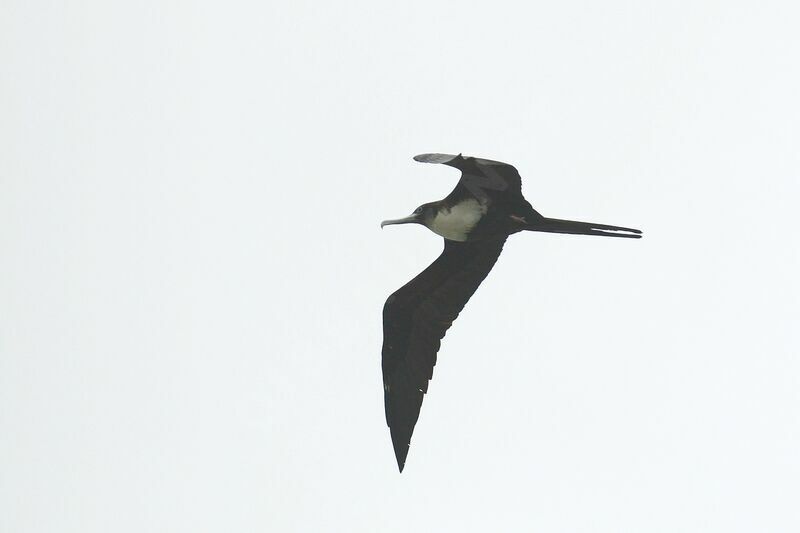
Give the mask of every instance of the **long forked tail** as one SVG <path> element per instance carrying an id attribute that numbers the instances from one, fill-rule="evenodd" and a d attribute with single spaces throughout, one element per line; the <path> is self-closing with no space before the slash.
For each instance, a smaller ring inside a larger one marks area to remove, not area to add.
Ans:
<path id="1" fill-rule="evenodd" d="M 532 231 L 572 234 L 591 235 L 627 238 L 641 238 L 642 234 L 641 230 L 624 227 L 584 222 L 549 218 L 544 217 L 532 223 L 526 229 Z"/>

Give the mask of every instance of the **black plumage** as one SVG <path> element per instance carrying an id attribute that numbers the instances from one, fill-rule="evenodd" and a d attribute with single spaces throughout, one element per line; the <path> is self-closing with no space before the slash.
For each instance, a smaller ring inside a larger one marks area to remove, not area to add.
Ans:
<path id="1" fill-rule="evenodd" d="M 497 261 L 508 236 L 524 230 L 637 238 L 642 237 L 639 230 L 614 226 L 546 218 L 533 209 L 521 194 L 521 178 L 514 166 L 490 160 L 442 154 L 425 154 L 414 157 L 416 161 L 445 164 L 461 170 L 462 176 L 453 191 L 443 200 L 422 205 L 410 217 L 383 222 L 382 226 L 389 224 L 418 223 L 445 237 L 444 250 L 436 260 L 416 277 L 388 297 L 383 310 L 384 341 L 382 351 L 382 363 L 386 419 L 389 426 L 398 466 L 402 473 L 409 449 L 410 441 L 433 370 L 442 338 Z"/>

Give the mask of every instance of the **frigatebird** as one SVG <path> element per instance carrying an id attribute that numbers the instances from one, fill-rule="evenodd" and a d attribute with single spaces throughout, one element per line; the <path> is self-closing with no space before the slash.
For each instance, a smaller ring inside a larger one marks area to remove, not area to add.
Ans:
<path id="1" fill-rule="evenodd" d="M 382 352 L 385 412 L 399 470 L 403 471 L 412 435 L 433 370 L 442 338 L 496 262 L 508 236 L 523 231 L 532 231 L 630 238 L 641 238 L 642 232 L 637 229 L 544 217 L 522 196 L 520 175 L 513 165 L 486 159 L 445 154 L 421 154 L 413 158 L 419 162 L 449 165 L 461 171 L 460 180 L 451 193 L 442 200 L 420 205 L 409 217 L 383 221 L 381 225 L 416 223 L 424 226 L 444 238 L 444 250 L 438 258 L 416 277 L 387 298 L 383 311 L 384 338 Z"/>

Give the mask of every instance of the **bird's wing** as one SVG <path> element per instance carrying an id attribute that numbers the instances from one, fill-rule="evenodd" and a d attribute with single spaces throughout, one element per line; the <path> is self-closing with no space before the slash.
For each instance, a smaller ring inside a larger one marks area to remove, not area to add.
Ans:
<path id="1" fill-rule="evenodd" d="M 486 159 L 447 154 L 421 154 L 414 157 L 415 161 L 428 163 L 443 164 L 462 170 L 462 175 L 457 188 L 462 187 L 481 201 L 501 195 L 522 197 L 521 188 L 521 178 L 516 168 L 509 164 Z"/>
<path id="2" fill-rule="evenodd" d="M 444 251 L 430 266 L 388 298 L 383 310 L 384 336 L 382 355 L 386 419 L 390 429 L 398 466 L 402 472 L 409 448 L 409 444 L 434 367 L 441 340 L 462 309 L 492 268 L 500 254 L 507 238 L 463 243 L 445 240 Z"/>

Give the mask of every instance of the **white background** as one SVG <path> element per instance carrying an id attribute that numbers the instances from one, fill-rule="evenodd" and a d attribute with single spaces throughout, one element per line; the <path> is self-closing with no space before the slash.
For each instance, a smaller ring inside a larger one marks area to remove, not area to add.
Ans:
<path id="1" fill-rule="evenodd" d="M 645 1 L 501 3 L 389 2 L 45 2 L 4 0 L 0 13 L 0 532 L 380 532 L 438 531 L 647 532 L 795 532 L 800 530 L 800 250 L 797 203 L 800 195 L 800 13 L 795 2 Z M 544 215 L 639 227 L 646 232 L 641 241 L 527 233 L 512 237 L 496 267 L 445 338 L 403 475 L 398 474 L 384 417 L 380 364 L 381 310 L 385 297 L 436 258 L 442 240 L 418 225 L 379 229 L 379 220 L 404 216 L 420 204 L 444 197 L 457 181 L 457 170 L 412 162 L 413 154 L 434 151 L 481 156 L 513 163 L 523 175 L 523 193 Z"/>

